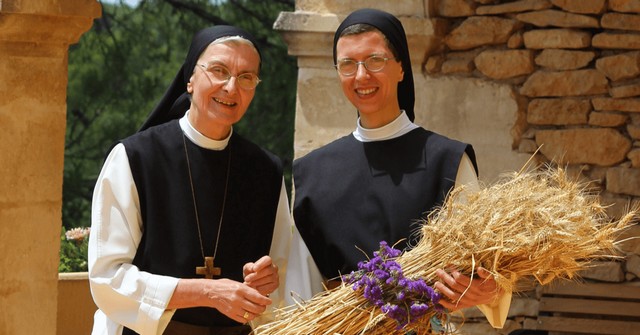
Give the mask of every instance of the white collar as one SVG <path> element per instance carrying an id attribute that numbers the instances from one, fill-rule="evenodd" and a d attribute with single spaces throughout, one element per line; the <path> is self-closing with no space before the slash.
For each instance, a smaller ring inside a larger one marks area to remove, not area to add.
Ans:
<path id="1" fill-rule="evenodd" d="M 382 141 L 399 137 L 419 127 L 409 119 L 404 110 L 401 110 L 401 114 L 394 120 L 388 124 L 378 128 L 367 129 L 361 126 L 360 118 L 358 118 L 356 130 L 353 132 L 353 136 L 359 141 L 364 142 Z"/>
<path id="2" fill-rule="evenodd" d="M 179 121 L 180 126 L 183 132 L 192 142 L 201 147 L 207 149 L 220 151 L 225 149 L 233 132 L 233 127 L 228 135 L 225 139 L 219 140 L 215 140 L 207 137 L 194 128 L 190 122 L 188 118 L 189 111 L 187 111 L 183 117 Z"/>

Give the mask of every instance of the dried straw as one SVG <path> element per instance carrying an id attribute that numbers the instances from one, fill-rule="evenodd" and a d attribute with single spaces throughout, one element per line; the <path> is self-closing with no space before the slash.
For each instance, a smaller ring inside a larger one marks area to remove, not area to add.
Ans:
<path id="1" fill-rule="evenodd" d="M 596 195 L 591 194 L 579 183 L 569 180 L 562 168 L 548 168 L 530 172 L 513 173 L 491 186 L 474 193 L 454 190 L 441 208 L 435 211 L 423 221 L 420 229 L 421 239 L 414 248 L 402 254 L 396 261 L 401 264 L 406 277 L 421 278 L 431 284 L 438 280 L 434 270 L 452 265 L 470 276 L 478 265 L 491 271 L 499 288 L 508 292 L 519 292 L 519 283 L 532 279 L 545 286 L 556 279 L 577 279 L 577 272 L 588 267 L 591 261 L 598 259 L 609 259 L 617 257 L 615 240 L 619 233 L 631 224 L 636 214 L 630 210 L 621 220 L 610 222 Z M 334 289 L 317 295 L 307 302 L 280 311 L 276 321 L 259 327 L 253 332 L 257 335 L 312 334 L 344 335 L 367 334 L 405 334 L 412 329 L 418 334 L 430 334 L 429 321 L 434 314 L 430 314 L 400 330 L 396 329 L 396 322 L 368 303 L 361 293 L 344 284 Z"/>

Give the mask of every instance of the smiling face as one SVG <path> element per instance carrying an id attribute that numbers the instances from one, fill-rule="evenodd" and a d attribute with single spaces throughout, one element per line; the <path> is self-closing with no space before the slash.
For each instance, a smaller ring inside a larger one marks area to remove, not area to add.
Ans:
<path id="1" fill-rule="evenodd" d="M 228 136 L 232 125 L 241 119 L 249 106 L 255 94 L 255 89 L 244 89 L 239 86 L 236 77 L 232 77 L 227 81 L 218 80 L 204 68 L 219 65 L 227 69 L 232 76 L 236 76 L 246 73 L 258 74 L 260 59 L 256 50 L 249 44 L 236 41 L 227 41 L 222 43 L 209 45 L 201 55 L 197 63 L 207 65 L 203 67 L 197 64 L 187 86 L 187 90 L 191 95 L 191 103 L 189 117 L 191 124 L 200 132 L 210 138 L 219 140 Z"/>
<path id="2" fill-rule="evenodd" d="M 345 95 L 359 112 L 362 126 L 368 128 L 376 128 L 388 124 L 400 115 L 400 109 L 397 94 L 398 83 L 402 81 L 404 73 L 400 62 L 396 61 L 391 51 L 387 46 L 383 35 L 378 31 L 370 31 L 359 34 L 340 37 L 336 46 L 336 55 L 337 61 L 348 59 L 358 62 L 364 61 L 371 56 L 379 56 L 389 58 L 381 71 L 377 72 L 368 71 L 361 63 L 355 74 L 348 76 L 339 74 L 342 88 Z"/>

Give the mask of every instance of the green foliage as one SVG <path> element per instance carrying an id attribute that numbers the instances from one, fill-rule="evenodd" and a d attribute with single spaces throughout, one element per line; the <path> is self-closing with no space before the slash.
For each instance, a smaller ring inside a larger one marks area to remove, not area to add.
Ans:
<path id="1" fill-rule="evenodd" d="M 80 240 L 68 240 L 66 236 L 66 231 L 63 226 L 61 229 L 60 259 L 58 272 L 84 272 L 88 270 L 87 258 L 88 238 L 84 238 Z"/>
<path id="2" fill-rule="evenodd" d="M 227 1 L 197 0 L 144 0 L 135 9 L 124 5 L 103 5 L 103 16 L 96 20 L 93 26 L 69 52 L 69 76 L 67 98 L 67 122 L 63 198 L 63 226 L 68 229 L 90 225 L 90 211 L 93 188 L 106 155 L 113 144 L 135 132 L 156 104 L 178 71 L 186 55 L 191 38 L 196 31 L 217 24 L 233 24 L 244 28 L 256 36 L 262 53 L 261 82 L 251 106 L 242 121 L 235 126 L 236 131 L 280 156 L 285 162 L 285 175 L 289 182 L 293 143 L 293 121 L 295 110 L 296 61 L 287 55 L 287 48 L 278 32 L 273 31 L 272 25 L 280 11 L 293 11 L 294 1 L 231 0 Z M 61 265 L 76 262 L 67 260 L 73 254 L 65 240 L 61 249 Z"/>

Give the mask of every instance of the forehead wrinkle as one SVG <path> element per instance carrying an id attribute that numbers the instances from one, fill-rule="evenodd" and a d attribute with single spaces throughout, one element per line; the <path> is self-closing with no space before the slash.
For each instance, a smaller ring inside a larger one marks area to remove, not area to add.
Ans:
<path id="1" fill-rule="evenodd" d="M 224 68 L 228 71 L 231 72 L 228 65 L 223 61 L 218 59 L 214 59 L 209 61 L 205 62 L 208 68 L 215 65 L 220 66 Z M 257 71 L 246 70 L 244 71 L 240 71 L 235 75 L 247 74 L 245 73 L 257 74 Z"/>
<path id="2" fill-rule="evenodd" d="M 251 46 L 242 44 L 232 44 L 221 43 L 217 44 L 211 44 L 203 53 L 201 58 L 207 65 L 218 64 L 229 70 L 234 69 L 240 70 L 235 74 L 250 73 L 258 73 L 260 58 L 256 51 Z M 255 55 L 257 60 L 256 64 L 252 64 L 252 59 Z M 246 48 L 250 48 L 248 53 Z"/>

